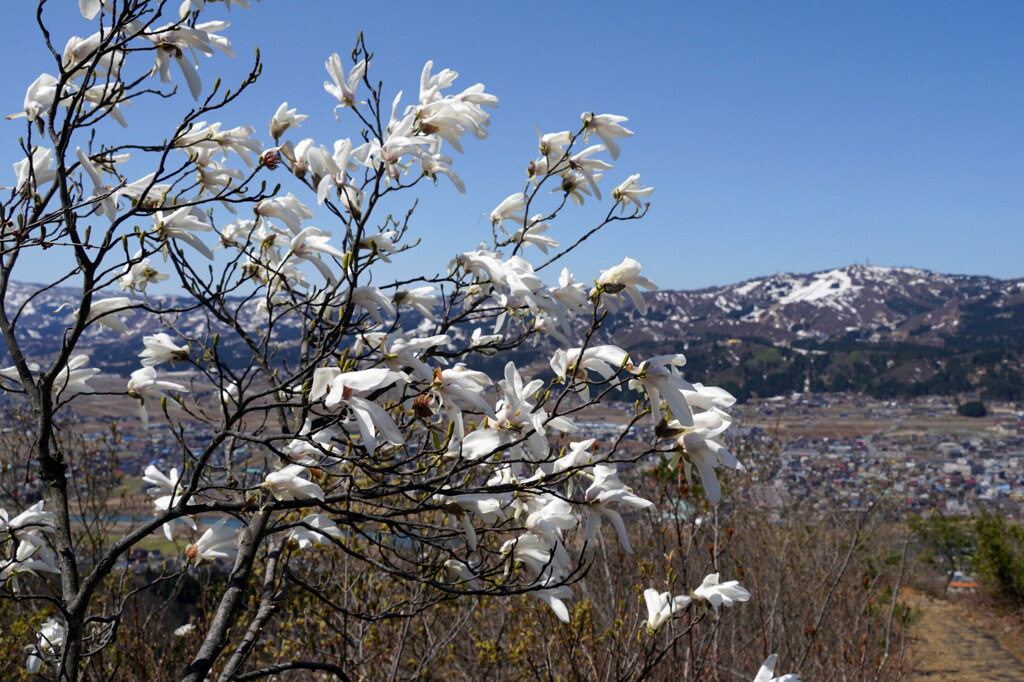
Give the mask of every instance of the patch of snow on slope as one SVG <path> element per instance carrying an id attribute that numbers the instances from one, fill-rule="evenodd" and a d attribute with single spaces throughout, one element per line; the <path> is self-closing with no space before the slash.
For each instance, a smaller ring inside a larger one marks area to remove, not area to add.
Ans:
<path id="1" fill-rule="evenodd" d="M 741 285 L 734 287 L 733 291 L 740 296 L 744 296 L 751 292 L 755 288 L 759 286 L 763 281 L 759 279 L 755 279 Z"/>
<path id="2" fill-rule="evenodd" d="M 751 312 L 745 315 L 740 319 L 746 322 L 759 322 L 764 315 L 768 312 L 767 310 L 755 307 Z"/>
<path id="3" fill-rule="evenodd" d="M 807 285 L 794 289 L 787 295 L 780 299 L 779 303 L 786 304 L 802 301 L 815 301 L 845 293 L 854 291 L 855 288 L 849 275 L 841 270 L 835 270 L 827 272 L 815 274 L 813 280 Z"/>
<path id="4" fill-rule="evenodd" d="M 728 313 L 735 309 L 735 306 L 731 304 L 725 297 L 719 295 L 714 302 L 715 306 L 724 312 Z"/>

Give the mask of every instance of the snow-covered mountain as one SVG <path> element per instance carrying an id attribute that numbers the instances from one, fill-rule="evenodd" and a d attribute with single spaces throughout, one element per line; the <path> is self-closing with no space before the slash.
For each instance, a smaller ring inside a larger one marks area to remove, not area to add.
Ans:
<path id="1" fill-rule="evenodd" d="M 610 333 L 624 342 L 647 340 L 665 341 L 691 337 L 724 336 L 732 338 L 757 337 L 779 344 L 834 340 L 849 336 L 874 341 L 912 341 L 917 344 L 943 345 L 947 339 L 960 335 L 979 307 L 998 314 L 1024 304 L 1024 279 L 1006 281 L 982 276 L 950 275 L 912 268 L 856 265 L 810 274 L 778 274 L 730 285 L 693 291 L 658 291 L 649 296 L 650 311 L 646 317 L 630 314 L 610 322 Z"/>
<path id="2" fill-rule="evenodd" d="M 1002 280 L 979 276 L 949 275 L 912 268 L 855 265 L 811 274 L 778 274 L 725 286 L 692 291 L 656 291 L 647 295 L 649 313 L 643 317 L 630 307 L 607 319 L 595 342 L 614 342 L 637 351 L 639 358 L 654 353 L 686 351 L 696 372 L 754 393 L 776 392 L 792 386 L 844 386 L 846 378 L 856 388 L 919 384 L 927 391 L 947 390 L 943 386 L 1015 385 L 1017 366 L 1024 364 L 1024 279 Z M 56 351 L 74 315 L 76 289 L 11 283 L 6 302 L 9 315 L 18 311 L 20 335 L 30 355 L 44 361 Z M 151 315 L 136 315 L 124 320 L 132 334 L 123 336 L 97 325 L 88 331 L 79 348 L 108 373 L 126 375 L 136 368 L 141 335 L 162 331 Z M 182 309 L 175 326 L 188 336 L 196 338 L 215 331 L 206 316 L 183 297 L 163 296 L 152 300 L 157 307 Z M 480 362 L 546 365 L 552 347 L 542 342 L 498 358 L 482 358 Z M 238 318 L 245 329 L 265 328 L 255 302 L 240 307 Z M 278 325 L 273 337 L 285 347 L 298 335 L 298 329 Z M 957 369 L 954 377 L 947 366 L 951 356 L 966 367 L 983 367 L 988 377 Z M 246 362 L 246 349 L 223 344 L 220 351 Z"/>
<path id="3" fill-rule="evenodd" d="M 16 316 L 18 335 L 23 349 L 30 358 L 47 361 L 58 352 L 64 335 L 74 322 L 80 292 L 77 288 L 10 282 L 4 304 L 10 317 Z M 160 319 L 153 315 L 135 313 L 121 318 L 130 333 L 121 335 L 100 324 L 89 325 L 76 349 L 77 353 L 91 354 L 94 363 L 107 373 L 127 375 L 137 367 L 142 335 L 166 331 Z M 175 327 L 192 338 L 200 338 L 224 330 L 221 324 L 211 321 L 208 315 L 189 298 L 184 296 L 160 295 L 150 297 L 146 303 L 156 309 L 178 311 L 165 318 L 174 321 Z M 243 304 L 238 300 L 229 304 L 237 313 L 237 317 L 242 328 L 252 330 L 260 328 L 259 312 L 254 300 Z M 113 289 L 95 294 L 94 300 L 123 296 L 123 292 Z M 7 357 L 6 346 L 0 343 L 0 358 Z"/>

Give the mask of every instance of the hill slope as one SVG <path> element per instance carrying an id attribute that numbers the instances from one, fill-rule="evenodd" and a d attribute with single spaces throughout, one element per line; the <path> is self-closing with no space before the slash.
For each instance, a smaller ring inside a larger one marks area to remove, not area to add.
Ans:
<path id="1" fill-rule="evenodd" d="M 666 352 L 686 352 L 692 373 L 726 386 L 741 396 L 807 390 L 861 390 L 887 395 L 978 391 L 991 398 L 1024 399 L 1024 279 L 1002 280 L 979 276 L 949 275 L 912 268 L 855 265 L 811 274 L 781 274 L 695 291 L 658 291 L 647 295 L 649 313 L 641 317 L 631 307 L 610 318 L 601 333 L 603 342 L 613 342 L 632 349 L 637 357 Z M 73 314 L 75 289 L 12 283 L 7 299 L 8 308 L 21 307 L 19 327 L 29 351 L 39 358 L 55 353 Z M 133 334 L 119 338 L 104 330 L 90 330 L 81 347 L 107 372 L 126 374 L 135 368 L 140 335 L 160 331 L 149 316 L 137 315 L 126 320 Z M 197 338 L 210 332 L 210 322 L 199 312 L 185 312 L 178 319 L 179 329 Z M 514 353 L 516 361 L 545 363 L 551 349 L 543 343 Z M 255 304 L 240 307 L 240 315 L 249 329 L 259 327 Z M 187 307 L 188 299 L 166 295 L 153 301 L 163 307 Z M 287 327 L 279 340 L 287 344 Z M 504 363 L 506 357 L 490 359 Z"/>

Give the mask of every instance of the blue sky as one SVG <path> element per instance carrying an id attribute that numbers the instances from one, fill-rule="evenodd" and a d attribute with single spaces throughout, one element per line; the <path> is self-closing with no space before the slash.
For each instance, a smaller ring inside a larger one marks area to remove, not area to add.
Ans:
<path id="1" fill-rule="evenodd" d="M 400 89 L 414 97 L 424 60 L 460 71 L 459 87 L 480 81 L 501 98 L 488 140 L 469 140 L 454 165 L 469 187 L 465 197 L 444 185 L 423 194 L 416 229 L 425 242 L 401 267 L 438 270 L 458 251 L 470 250 L 490 234 L 486 214 L 504 197 L 523 188 L 525 166 L 536 154 L 536 127 L 547 133 L 577 126 L 583 110 L 626 115 L 634 133 L 604 184 L 606 192 L 635 171 L 656 190 L 645 221 L 613 225 L 568 261 L 584 282 L 628 254 L 663 288 L 701 288 L 783 271 L 808 272 L 861 262 L 1010 278 L 1024 276 L 1024 141 L 1024 4 L 1017 2 L 947 2 L 485 3 L 344 3 L 333 0 L 264 0 L 249 11 L 212 9 L 208 18 L 228 18 L 238 59 L 203 59 L 200 71 L 207 79 L 222 71 L 228 84 L 259 44 L 265 63 L 263 78 L 240 105 L 222 116 L 226 126 L 251 122 L 264 137 L 269 116 L 283 99 L 311 117 L 297 133 L 328 145 L 357 131 L 350 121 L 334 122 L 333 101 L 322 89 L 324 59 L 332 52 L 348 54 L 360 29 L 376 56 L 371 72 L 391 94 Z M 49 66 L 33 23 L 34 3 L 22 0 L 6 9 L 8 36 L 0 47 L 3 114 L 19 111 L 26 86 Z M 70 0 L 51 0 L 55 44 L 91 30 Z M 567 211 L 549 233 L 567 243 L 591 225 L 593 211 Z M 9 169 L 24 121 L 1 121 L 0 158 Z M 162 136 L 160 119 L 129 109 L 130 134 Z"/>

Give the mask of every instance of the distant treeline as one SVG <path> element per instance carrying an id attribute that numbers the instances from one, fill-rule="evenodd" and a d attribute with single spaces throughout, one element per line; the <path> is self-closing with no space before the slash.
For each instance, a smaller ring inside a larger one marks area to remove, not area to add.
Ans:
<path id="1" fill-rule="evenodd" d="M 762 338 L 723 339 L 705 339 L 684 349 L 682 344 L 666 343 L 639 344 L 634 350 L 639 357 L 670 352 L 684 352 L 687 356 L 687 374 L 704 376 L 740 398 L 765 397 L 795 392 L 862 392 L 877 398 L 889 398 L 976 393 L 984 400 L 1024 400 L 1024 352 L 1019 348 L 956 349 L 894 342 L 873 343 L 854 337 L 833 342 L 799 344 L 793 347 L 779 347 Z"/>

